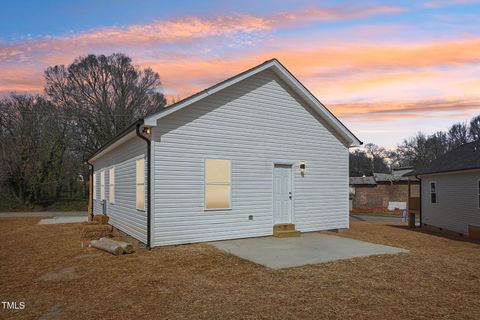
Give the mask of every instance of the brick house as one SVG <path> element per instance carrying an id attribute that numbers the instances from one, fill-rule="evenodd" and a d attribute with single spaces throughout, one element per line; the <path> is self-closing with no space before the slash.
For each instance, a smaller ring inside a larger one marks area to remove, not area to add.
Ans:
<path id="1" fill-rule="evenodd" d="M 405 209 L 408 201 L 408 188 L 410 182 L 411 188 L 411 197 L 418 197 L 420 192 L 419 187 L 419 182 L 413 177 L 407 177 L 399 175 L 395 174 L 374 173 L 371 177 L 350 177 L 350 189 L 351 211 L 379 210 L 384 211 L 392 211 L 396 209 Z"/>

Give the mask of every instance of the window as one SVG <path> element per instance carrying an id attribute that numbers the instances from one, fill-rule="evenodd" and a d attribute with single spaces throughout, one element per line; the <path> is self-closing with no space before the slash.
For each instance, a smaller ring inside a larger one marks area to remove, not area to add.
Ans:
<path id="1" fill-rule="evenodd" d="M 115 202 L 115 169 L 113 166 L 109 171 L 109 202 L 112 204 L 116 203 Z"/>
<path id="2" fill-rule="evenodd" d="M 145 208 L 145 161 L 144 159 L 140 159 L 136 161 L 136 208 L 140 210 L 144 210 Z"/>
<path id="3" fill-rule="evenodd" d="M 430 185 L 430 191 L 431 199 L 431 203 L 437 203 L 437 199 L 436 186 L 436 182 L 431 182 Z"/>
<path id="4" fill-rule="evenodd" d="M 105 171 L 101 171 L 101 199 L 102 201 L 105 200 Z"/>
<path id="5" fill-rule="evenodd" d="M 480 210 L 480 180 L 477 181 L 477 186 L 478 188 L 477 187 L 478 199 L 478 207 Z"/>
<path id="6" fill-rule="evenodd" d="M 205 160 L 205 209 L 231 209 L 231 166 L 229 160 Z"/>
<path id="7" fill-rule="evenodd" d="M 96 173 L 93 173 L 93 187 L 92 185 L 93 191 L 92 189 L 93 193 L 93 199 L 97 199 L 97 194 L 96 185 L 97 187 L 96 178 L 97 177 Z"/>

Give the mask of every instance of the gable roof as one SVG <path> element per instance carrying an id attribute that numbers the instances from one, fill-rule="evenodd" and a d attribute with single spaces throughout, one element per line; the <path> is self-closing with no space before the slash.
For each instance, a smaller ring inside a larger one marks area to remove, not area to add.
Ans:
<path id="1" fill-rule="evenodd" d="M 172 113 L 182 109 L 215 93 L 263 71 L 269 69 L 273 71 L 278 76 L 295 92 L 323 119 L 344 139 L 349 147 L 363 144 L 348 128 L 325 107 L 307 88 L 276 59 L 274 58 L 225 80 L 214 85 L 177 102 L 156 113 L 139 120 L 142 121 L 144 126 L 156 126 L 158 120 Z M 112 145 L 122 137 L 116 136 L 104 145 L 90 157 L 89 161 L 99 157 L 104 153 L 112 149 Z"/>
<path id="2" fill-rule="evenodd" d="M 480 169 L 480 141 L 476 141 L 465 144 L 445 154 L 423 167 L 418 168 L 408 174 L 409 176 L 418 175 L 447 172 L 475 169 Z"/>
<path id="3" fill-rule="evenodd" d="M 155 114 L 149 116 L 144 119 L 145 126 L 156 126 L 157 120 L 186 107 L 215 93 L 256 74 L 267 69 L 271 69 L 291 88 L 298 94 L 324 119 L 331 125 L 333 129 L 337 132 L 348 142 L 349 146 L 357 146 L 363 143 L 337 118 L 295 77 L 276 59 L 274 58 L 241 73 L 235 76 L 225 80 L 182 100 Z"/>

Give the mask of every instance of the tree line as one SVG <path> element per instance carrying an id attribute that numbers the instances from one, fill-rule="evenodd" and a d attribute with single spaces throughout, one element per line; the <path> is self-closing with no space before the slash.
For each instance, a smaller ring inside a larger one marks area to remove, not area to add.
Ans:
<path id="1" fill-rule="evenodd" d="M 419 132 L 414 136 L 404 140 L 393 150 L 388 150 L 371 143 L 365 145 L 364 150 L 358 149 L 350 152 L 350 176 L 371 176 L 374 172 L 379 173 L 390 173 L 392 168 L 397 167 L 418 167 L 425 166 L 433 160 L 463 144 L 475 141 L 480 141 L 480 115 L 471 119 L 469 123 L 457 123 L 453 125 L 446 131 L 438 131 L 430 135 Z"/>
<path id="2" fill-rule="evenodd" d="M 12 94 L 0 99 L 0 181 L 2 192 L 8 194 L 23 203 L 51 203 L 62 197 L 77 198 L 85 198 L 87 194 L 88 174 L 89 168 L 85 162 L 93 152 L 127 126 L 139 118 L 158 111 L 166 105 L 159 74 L 148 68 L 143 69 L 133 64 L 130 58 L 122 54 L 107 55 L 89 55 L 77 58 L 69 65 L 56 65 L 46 69 L 44 75 L 45 83 L 44 94 Z"/>

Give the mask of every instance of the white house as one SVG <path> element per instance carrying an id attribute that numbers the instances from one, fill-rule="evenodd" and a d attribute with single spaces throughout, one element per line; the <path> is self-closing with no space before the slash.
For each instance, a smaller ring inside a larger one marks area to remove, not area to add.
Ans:
<path id="1" fill-rule="evenodd" d="M 409 174 L 417 176 L 421 181 L 421 224 L 425 227 L 434 227 L 473 237 L 480 237 L 480 141 L 463 145 L 449 152 L 422 168 L 417 169 Z"/>
<path id="2" fill-rule="evenodd" d="M 89 160 L 93 167 L 93 210 L 95 214 L 107 213 L 112 225 L 152 247 L 166 245 L 272 235 L 274 225 L 294 224 L 299 232 L 346 228 L 349 226 L 349 147 L 360 145 L 360 141 L 277 60 L 272 59 L 174 104 L 158 113 L 137 121 L 95 153 Z"/>

